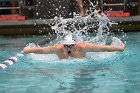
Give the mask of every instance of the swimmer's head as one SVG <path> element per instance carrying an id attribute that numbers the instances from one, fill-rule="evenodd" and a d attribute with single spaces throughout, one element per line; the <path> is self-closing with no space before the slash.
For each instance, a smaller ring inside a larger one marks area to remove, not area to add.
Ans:
<path id="1" fill-rule="evenodd" d="M 73 39 L 72 34 L 69 34 L 65 36 L 63 42 L 63 44 L 75 44 L 76 43 Z"/>

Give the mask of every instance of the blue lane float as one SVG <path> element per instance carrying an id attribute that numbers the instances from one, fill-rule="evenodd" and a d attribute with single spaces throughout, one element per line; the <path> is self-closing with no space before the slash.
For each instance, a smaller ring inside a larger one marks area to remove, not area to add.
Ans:
<path id="1" fill-rule="evenodd" d="M 9 58 L 0 64 L 0 69 L 4 69 L 3 70 L 16 63 L 19 57 L 21 57 L 25 56 L 24 52 L 22 52 L 20 53 L 15 56 Z"/>

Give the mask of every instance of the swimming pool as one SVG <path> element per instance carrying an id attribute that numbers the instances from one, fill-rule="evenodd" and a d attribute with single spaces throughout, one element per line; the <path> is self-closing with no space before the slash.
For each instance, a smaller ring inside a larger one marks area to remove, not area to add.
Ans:
<path id="1" fill-rule="evenodd" d="M 16 64 L 11 66 L 5 70 L 1 70 L 0 73 L 0 93 L 139 93 L 140 89 L 140 59 L 139 61 L 140 55 L 139 56 L 140 50 L 139 51 L 140 46 L 140 32 L 129 32 L 131 33 L 127 33 L 127 37 L 122 39 L 127 42 L 126 43 L 126 49 L 124 52 L 112 54 L 107 53 L 105 54 L 99 54 L 95 56 L 96 58 L 94 59 L 90 57 L 86 59 L 82 59 L 62 60 L 61 61 L 57 59 L 57 57 L 50 55 L 37 55 L 32 54 L 25 57 L 20 58 Z M 38 36 L 28 37 L 8 37 L 0 36 L 0 41 L 1 39 L 0 46 L 0 61 L 2 62 L 6 59 L 20 52 L 24 46 L 29 43 L 38 41 L 43 39 L 47 37 Z"/>

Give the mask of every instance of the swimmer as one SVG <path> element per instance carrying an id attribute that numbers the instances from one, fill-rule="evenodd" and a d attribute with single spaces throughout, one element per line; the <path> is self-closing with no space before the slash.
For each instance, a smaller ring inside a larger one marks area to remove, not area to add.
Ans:
<path id="1" fill-rule="evenodd" d="M 28 48 L 24 48 L 23 51 L 25 54 L 31 53 L 44 54 L 56 54 L 59 58 L 60 59 L 68 59 L 69 57 L 78 58 L 84 58 L 87 52 L 109 52 L 120 51 L 120 52 L 124 51 L 125 47 L 125 44 L 124 43 L 120 41 L 120 45 L 119 46 L 111 45 L 99 45 L 91 43 L 83 42 L 74 42 L 76 41 L 72 40 L 72 36 L 68 41 L 68 37 L 67 40 L 66 40 L 61 44 L 55 44 L 51 46 L 45 47 L 38 47 Z"/>

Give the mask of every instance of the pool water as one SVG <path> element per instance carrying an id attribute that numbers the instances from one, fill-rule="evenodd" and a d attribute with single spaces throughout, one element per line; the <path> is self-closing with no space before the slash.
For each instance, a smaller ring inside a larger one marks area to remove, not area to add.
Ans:
<path id="1" fill-rule="evenodd" d="M 18 62 L 15 64 L 4 70 L 0 70 L 0 93 L 139 93 L 140 89 L 140 59 L 140 48 L 140 40 L 139 35 L 140 37 L 140 32 L 129 32 L 131 33 L 127 33 L 127 37 L 122 39 L 124 40 L 122 41 L 126 41 L 126 49 L 124 52 L 114 53 L 101 53 L 97 55 L 94 52 L 94 55 L 90 54 L 91 53 L 87 54 L 93 57 L 88 57 L 84 59 L 78 59 L 58 60 L 58 58 L 54 55 L 37 55 L 33 54 L 23 57 L 19 58 Z M 0 45 L 0 61 L 3 62 L 3 61 L 11 56 L 15 55 L 21 51 L 26 45 L 27 44 L 32 42 L 36 42 L 45 38 L 47 37 L 38 36 L 30 37 L 7 37 L 1 36 L 0 39 L 1 40 Z"/>

